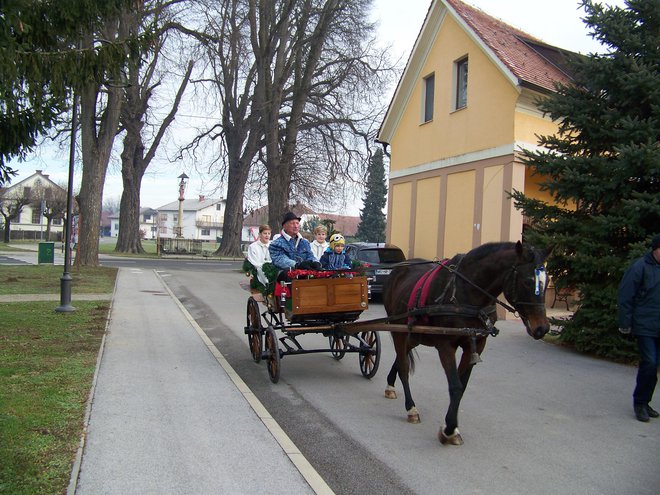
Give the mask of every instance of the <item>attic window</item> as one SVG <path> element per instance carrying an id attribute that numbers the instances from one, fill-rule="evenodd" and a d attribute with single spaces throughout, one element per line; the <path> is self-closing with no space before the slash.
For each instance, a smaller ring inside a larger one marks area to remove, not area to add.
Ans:
<path id="1" fill-rule="evenodd" d="M 454 110 L 458 110 L 466 107 L 467 105 L 468 66 L 468 58 L 464 56 L 464 58 L 457 60 L 454 64 L 455 83 L 454 84 L 455 88 L 454 95 Z"/>
<path id="2" fill-rule="evenodd" d="M 423 88 L 424 92 L 423 97 L 423 123 L 433 120 L 434 104 L 434 92 L 435 78 L 434 74 L 430 74 L 430 75 L 424 78 L 424 83 Z"/>

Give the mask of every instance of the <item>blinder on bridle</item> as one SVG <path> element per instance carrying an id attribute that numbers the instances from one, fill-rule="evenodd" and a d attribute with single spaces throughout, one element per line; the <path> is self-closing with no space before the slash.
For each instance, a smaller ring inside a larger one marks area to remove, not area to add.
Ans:
<path id="1" fill-rule="evenodd" d="M 531 262 L 513 266 L 505 284 L 505 295 L 513 307 L 513 313 L 518 315 L 526 322 L 526 315 L 520 314 L 518 306 L 541 307 L 545 308 L 545 302 L 541 300 L 533 301 L 523 301 L 519 300 L 518 280 L 520 268 L 531 264 L 535 264 L 534 273 L 534 279 L 532 297 L 540 298 L 544 295 L 547 284 L 547 274 L 544 263 L 536 259 Z M 511 281 L 508 290 L 506 285 L 509 280 Z"/>

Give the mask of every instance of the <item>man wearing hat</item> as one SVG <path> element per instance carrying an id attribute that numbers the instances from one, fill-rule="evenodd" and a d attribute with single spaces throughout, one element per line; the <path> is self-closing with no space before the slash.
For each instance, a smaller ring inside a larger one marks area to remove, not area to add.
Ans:
<path id="1" fill-rule="evenodd" d="M 293 268 L 310 269 L 320 269 L 321 267 L 314 256 L 312 252 L 310 244 L 300 233 L 300 224 L 301 218 L 296 215 L 292 212 L 286 212 L 282 221 L 282 230 L 281 235 L 270 244 L 269 249 L 272 262 L 279 270 L 288 270 Z"/>
<path id="2" fill-rule="evenodd" d="M 635 416 L 639 421 L 647 422 L 652 418 L 658 418 L 659 414 L 650 405 L 658 378 L 660 331 L 660 234 L 653 236 L 650 252 L 633 262 L 625 273 L 619 286 L 618 296 L 619 316 L 619 331 L 624 334 L 633 334 L 636 338 L 640 357 L 635 389 L 633 395 L 633 401 Z"/>

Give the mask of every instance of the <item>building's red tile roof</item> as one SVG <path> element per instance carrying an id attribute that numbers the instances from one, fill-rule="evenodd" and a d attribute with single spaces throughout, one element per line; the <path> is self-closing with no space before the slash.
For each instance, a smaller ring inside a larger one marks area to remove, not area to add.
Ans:
<path id="1" fill-rule="evenodd" d="M 353 237 L 356 235 L 358 226 L 360 222 L 360 217 L 330 214 L 328 213 L 317 213 L 307 206 L 297 202 L 295 205 L 290 205 L 289 210 L 299 216 L 306 215 L 311 215 L 318 216 L 320 220 L 324 220 L 329 219 L 335 222 L 335 230 L 340 232 L 345 236 Z M 268 206 L 263 206 L 251 212 L 244 217 L 243 225 L 247 227 L 256 227 L 262 224 L 268 223 Z"/>
<path id="2" fill-rule="evenodd" d="M 554 82 L 570 83 L 571 77 L 562 69 L 562 64 L 566 57 L 574 53 L 547 44 L 538 39 L 495 18 L 478 9 L 458 0 L 444 0 L 467 24 L 475 33 L 495 54 L 508 69 L 520 80 L 521 84 L 552 91 L 554 91 Z"/>

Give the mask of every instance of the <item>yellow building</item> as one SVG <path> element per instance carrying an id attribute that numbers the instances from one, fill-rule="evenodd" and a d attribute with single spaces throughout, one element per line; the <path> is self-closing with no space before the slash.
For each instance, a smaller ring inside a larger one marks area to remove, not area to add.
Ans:
<path id="1" fill-rule="evenodd" d="M 537 135 L 554 134 L 557 126 L 537 109 L 535 100 L 554 91 L 554 81 L 568 83 L 570 78 L 562 67 L 569 52 L 548 45 L 458 0 L 433 0 L 415 45 L 379 132 L 378 140 L 388 146 L 391 154 L 390 165 L 387 240 L 402 248 L 408 257 L 441 258 L 467 251 L 486 242 L 520 240 L 523 226 L 523 215 L 515 209 L 507 193 L 515 189 L 534 197 L 543 197 L 537 185 L 538 179 L 530 177 L 519 157 L 519 148 L 537 149 Z"/>

